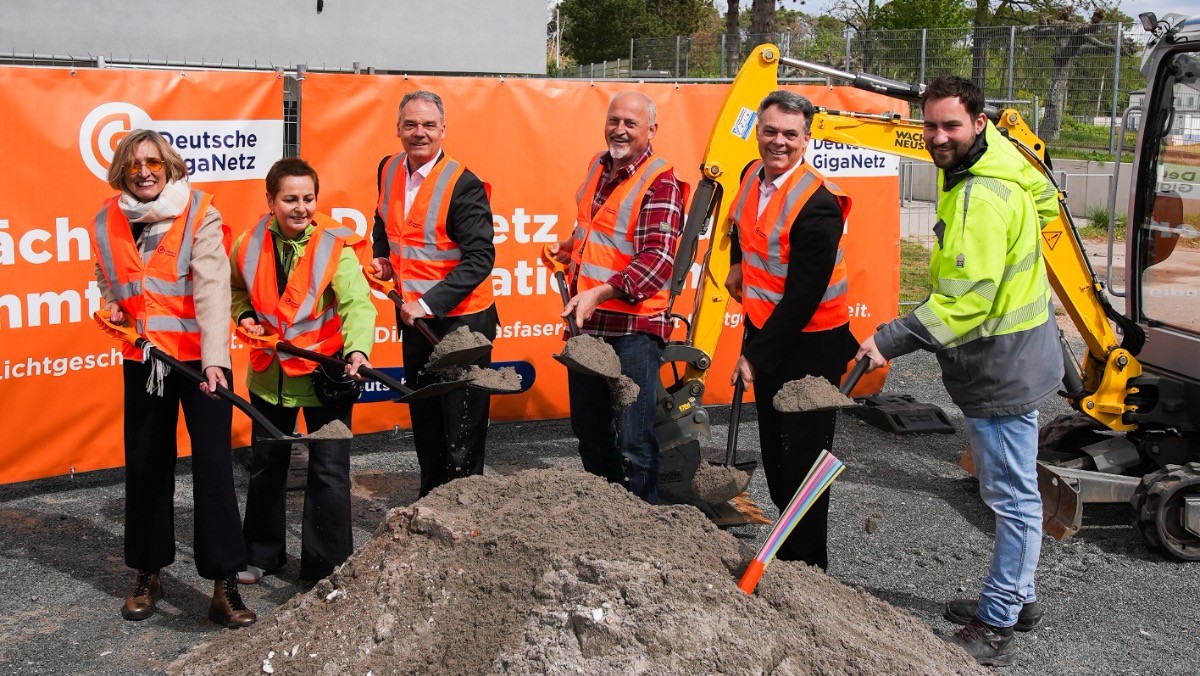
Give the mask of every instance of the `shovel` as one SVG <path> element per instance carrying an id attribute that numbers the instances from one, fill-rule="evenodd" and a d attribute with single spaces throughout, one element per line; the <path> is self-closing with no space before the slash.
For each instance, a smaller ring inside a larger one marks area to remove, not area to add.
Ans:
<path id="1" fill-rule="evenodd" d="M 465 366 L 473 364 L 487 355 L 491 345 L 480 345 L 463 348 L 449 352 L 429 361 L 425 366 L 426 369 L 438 370 L 458 366 Z M 402 296 L 396 291 L 395 283 L 389 280 L 385 281 L 374 276 L 367 267 L 363 267 L 363 273 L 367 280 L 370 287 L 386 295 L 397 307 L 401 307 L 404 303 Z M 416 318 L 413 324 L 433 346 L 441 344 L 442 338 L 437 335 L 423 318 Z"/>
<path id="2" fill-rule="evenodd" d="M 130 327 L 115 324 L 110 321 L 106 309 L 95 312 L 93 317 L 100 329 L 109 336 L 128 343 L 139 349 L 145 350 L 148 346 L 150 356 L 180 374 L 198 384 L 207 382 L 207 378 L 202 373 L 170 355 L 154 345 L 147 339 L 139 335 Z M 254 439 L 252 443 L 303 443 L 310 440 L 309 436 L 285 434 L 281 431 L 249 402 L 224 386 L 217 385 L 214 393 L 229 401 L 258 424 L 270 437 Z"/>
<path id="3" fill-rule="evenodd" d="M 571 298 L 565 278 L 566 264 L 560 262 L 549 253 L 549 243 L 543 248 L 542 257 L 544 262 L 553 272 L 565 308 Z M 583 374 L 608 379 L 610 375 L 596 370 L 589 366 L 575 359 L 565 351 L 561 353 L 553 355 L 554 359 L 560 362 L 570 370 Z M 565 318 L 570 328 L 573 339 L 582 335 L 572 313 Z"/>
<path id="4" fill-rule="evenodd" d="M 849 394 L 857 384 L 870 365 L 870 360 L 865 358 L 857 361 L 838 391 L 846 399 L 846 403 L 838 403 L 823 405 L 800 406 L 786 409 L 777 407 L 782 412 L 792 413 L 825 411 L 851 408 L 861 405 L 849 398 Z M 825 388 L 833 389 L 828 383 L 822 380 L 815 384 L 821 394 L 825 394 Z M 802 383 L 810 386 L 806 388 L 811 394 L 812 390 L 811 381 L 807 379 Z"/>
<path id="5" fill-rule="evenodd" d="M 370 367 L 360 366 L 359 372 L 391 389 L 399 395 L 394 401 L 402 403 L 431 398 L 468 385 L 468 381 L 458 380 L 431 384 L 414 390 L 383 372 Z M 259 336 L 252 335 L 239 325 L 237 329 L 237 335 L 243 342 L 252 347 L 275 350 L 334 367 L 344 367 L 349 363 L 342 359 L 297 347 L 281 339 L 278 335 L 266 334 Z"/>

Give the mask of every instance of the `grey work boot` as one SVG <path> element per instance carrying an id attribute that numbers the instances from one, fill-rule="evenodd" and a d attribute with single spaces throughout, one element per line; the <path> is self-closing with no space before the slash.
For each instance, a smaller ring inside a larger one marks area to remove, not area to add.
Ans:
<path id="1" fill-rule="evenodd" d="M 978 599 L 957 599 L 947 601 L 943 616 L 946 620 L 959 625 L 966 625 L 976 616 L 978 608 Z M 1044 609 L 1037 600 L 1024 605 L 1019 613 L 1014 630 L 1021 632 L 1028 632 L 1034 629 L 1040 622 L 1044 614 Z"/>
<path id="2" fill-rule="evenodd" d="M 940 639 L 961 648 L 982 666 L 1009 666 L 1015 661 L 1016 650 L 1012 628 L 1003 628 L 993 627 L 976 618 L 972 618 L 965 627 L 949 636 L 939 634 Z"/>

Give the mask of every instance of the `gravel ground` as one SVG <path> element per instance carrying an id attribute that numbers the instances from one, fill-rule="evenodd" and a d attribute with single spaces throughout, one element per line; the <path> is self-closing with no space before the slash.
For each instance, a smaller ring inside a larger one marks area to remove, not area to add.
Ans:
<path id="1" fill-rule="evenodd" d="M 6 673 L 139 673 L 161 671 L 171 660 L 219 630 L 204 618 L 212 584 L 196 576 L 189 549 L 192 520 L 189 462 L 183 460 L 177 478 L 178 561 L 164 572 L 165 598 L 157 615 L 143 622 L 124 622 L 117 613 L 132 577 L 121 561 L 122 470 L 115 470 L 0 487 L 0 663 Z M 992 520 L 976 493 L 976 483 L 956 465 L 965 445 L 960 414 L 944 394 L 933 357 L 919 353 L 896 360 L 887 388 L 943 407 L 958 429 L 957 434 L 897 436 L 876 430 L 851 415 L 841 415 L 834 452 L 848 467 L 832 488 L 830 575 L 845 583 L 858 586 L 943 631 L 952 627 L 940 617 L 945 598 L 976 595 L 990 555 Z M 1045 540 L 1038 576 L 1039 595 L 1048 613 L 1036 632 L 1017 635 L 1021 658 L 1010 674 L 1192 674 L 1200 672 L 1200 621 L 1197 617 L 1196 566 L 1163 561 L 1148 553 L 1131 525 L 1131 509 L 1118 505 L 1087 508 L 1082 532 L 1064 542 Z M 410 434 L 399 432 L 359 436 L 353 458 L 355 538 L 360 545 L 369 538 L 387 510 L 416 500 L 418 481 Z M 567 421 L 495 424 L 489 436 L 488 474 L 509 474 L 533 467 L 580 467 Z M 262 616 L 305 588 L 297 580 L 299 562 L 294 560 L 279 574 L 243 590 L 248 605 Z M 747 406 L 739 445 L 744 457 L 758 448 L 753 406 Z M 289 499 L 290 550 L 297 553 L 301 494 L 293 491 Z M 712 408 L 714 445 L 723 454 L 728 409 Z M 774 517 L 762 474 L 756 471 L 748 491 Z M 766 535 L 766 527 L 743 526 L 732 531 L 756 547 Z M 1067 409 L 1057 399 L 1042 410 L 1043 424 Z M 244 496 L 246 473 L 238 468 L 239 493 Z"/>

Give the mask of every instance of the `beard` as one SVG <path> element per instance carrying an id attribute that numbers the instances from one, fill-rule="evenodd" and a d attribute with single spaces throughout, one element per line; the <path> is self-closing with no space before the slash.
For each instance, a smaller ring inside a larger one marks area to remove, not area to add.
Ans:
<path id="1" fill-rule="evenodd" d="M 950 169 L 960 164 L 968 154 L 975 142 L 975 137 L 968 142 L 958 143 L 948 143 L 929 148 L 931 159 L 935 166 L 941 169 Z"/>
<path id="2" fill-rule="evenodd" d="M 632 147 L 630 143 L 620 143 L 610 140 L 608 146 L 608 151 L 613 159 L 621 160 L 626 158 L 630 154 Z"/>

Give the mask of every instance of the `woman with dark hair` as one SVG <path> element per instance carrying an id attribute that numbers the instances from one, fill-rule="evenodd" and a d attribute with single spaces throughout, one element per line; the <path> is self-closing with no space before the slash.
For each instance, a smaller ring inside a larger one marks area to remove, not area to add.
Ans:
<path id="1" fill-rule="evenodd" d="M 261 348 L 252 348 L 247 381 L 253 405 L 283 431 L 293 430 L 301 410 L 310 433 L 336 420 L 350 427 L 352 407 L 360 391 L 358 367 L 371 367 L 367 357 L 373 344 L 376 310 L 358 260 L 367 243 L 354 231 L 316 210 L 320 179 L 306 161 L 290 157 L 274 163 L 266 177 L 267 214 L 234 244 L 232 255 L 233 318 L 250 335 L 271 333 L 303 349 L 344 358 L 349 364 L 339 373 L 309 360 Z M 309 456 L 302 525 L 300 579 L 324 579 L 352 553 L 349 463 L 350 437 L 308 442 Z M 263 575 L 278 570 L 286 563 L 285 510 L 290 448 L 285 445 L 259 445 L 253 449 L 243 532 L 250 564 L 237 578 L 244 584 L 257 583 Z M 264 435 L 255 425 L 254 437 Z"/>
<path id="2" fill-rule="evenodd" d="M 124 542 L 126 564 L 138 572 L 121 612 L 128 621 L 151 617 L 162 594 L 160 570 L 175 560 L 174 503 L 177 419 L 181 405 L 191 442 L 194 489 L 194 557 L 199 576 L 216 581 L 208 617 L 224 627 L 252 625 L 257 616 L 243 605 L 235 575 L 247 564 L 244 544 L 237 534 L 239 515 L 231 462 L 231 403 L 215 398 L 216 386 L 226 386 L 231 378 L 229 348 L 230 294 L 227 231 L 210 195 L 188 187 L 186 163 L 158 132 L 136 129 L 119 142 L 108 175 L 108 183 L 121 193 L 109 199 L 90 225 L 99 287 L 113 323 L 132 322 L 138 333 L 162 350 L 202 372 L 207 380 L 198 386 L 131 346 L 124 347 L 124 436 L 126 479 Z"/>

